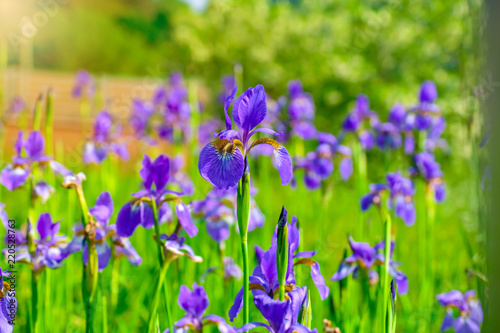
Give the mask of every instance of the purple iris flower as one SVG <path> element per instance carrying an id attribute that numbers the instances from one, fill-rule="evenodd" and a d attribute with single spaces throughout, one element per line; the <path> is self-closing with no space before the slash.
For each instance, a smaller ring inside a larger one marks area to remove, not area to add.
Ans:
<path id="1" fill-rule="evenodd" d="M 87 71 L 82 69 L 83 70 L 78 71 L 77 75 L 76 75 L 74 83 L 74 87 L 72 91 L 72 96 L 75 98 L 79 98 L 84 97 L 91 98 L 95 95 L 96 91 L 96 87 L 93 79 L 91 75 Z"/>
<path id="2" fill-rule="evenodd" d="M 419 131 L 428 130 L 432 124 L 432 120 L 435 115 L 439 115 L 440 109 L 434 102 L 437 98 L 437 90 L 434 82 L 430 81 L 426 81 L 422 83 L 420 89 L 419 98 L 419 102 L 414 106 L 410 108 L 410 111 L 414 113 L 415 115 L 413 122 L 414 128 Z"/>
<path id="3" fill-rule="evenodd" d="M 401 263 L 393 260 L 393 256 L 395 247 L 395 242 L 391 240 L 391 244 L 389 262 L 389 273 L 394 279 L 396 281 L 398 293 L 402 295 L 407 294 L 408 290 L 408 279 L 406 275 L 398 267 L 401 266 Z M 374 248 L 377 252 L 377 261 L 384 265 L 385 259 L 384 253 L 385 249 L 385 240 L 383 240 L 374 246 Z"/>
<path id="4" fill-rule="evenodd" d="M 380 150 L 384 151 L 388 149 L 398 149 L 402 144 L 402 140 L 400 132 L 397 126 L 390 122 L 385 123 L 377 123 L 374 127 L 376 138 L 375 140 Z"/>
<path id="5" fill-rule="evenodd" d="M 293 216 L 292 223 L 288 223 L 288 268 L 285 281 L 286 285 L 286 301 L 282 302 L 276 301 L 274 297 L 278 292 L 279 283 L 277 269 L 277 226 L 273 236 L 271 246 L 265 253 L 261 254 L 261 260 L 249 278 L 255 304 L 260 311 L 268 321 L 270 325 L 255 323 L 253 324 L 257 326 L 271 327 L 273 332 L 289 332 L 290 326 L 297 323 L 298 312 L 307 294 L 307 287 L 296 287 L 294 266 L 301 264 L 305 264 L 311 268 L 311 276 L 320 294 L 322 300 L 326 299 L 329 293 L 329 289 L 325 284 L 325 280 L 321 274 L 319 264 L 311 259 L 316 253 L 316 251 L 297 252 L 300 240 L 299 231 L 296 225 L 297 219 Z M 243 306 L 243 290 L 241 289 L 236 297 L 235 301 L 229 312 L 229 316 L 232 322 Z M 240 330 L 244 331 L 252 328 L 256 326 L 243 326 Z M 285 219 L 287 212 L 283 209 L 282 213 Z"/>
<path id="6" fill-rule="evenodd" d="M 94 125 L 94 130 L 92 138 L 84 145 L 83 159 L 85 164 L 94 163 L 99 164 L 107 157 L 110 152 L 115 154 L 125 161 L 129 159 L 129 152 L 126 143 L 119 140 L 119 137 L 121 133 L 121 128 L 113 124 L 113 120 L 111 114 L 106 111 L 102 111 L 97 116 Z"/>
<path id="7" fill-rule="evenodd" d="M 154 200 L 159 210 L 159 220 L 163 220 L 164 215 L 169 213 L 168 200 L 176 202 L 175 208 L 178 220 L 190 237 L 194 237 L 198 233 L 198 228 L 193 224 L 190 213 L 188 208 L 179 197 L 182 193 L 164 189 L 169 181 L 170 169 L 170 162 L 169 158 L 163 155 L 158 156 L 153 163 L 146 154 L 142 162 L 143 168 L 139 171 L 143 182 L 144 189 L 131 195 L 136 198 L 125 204 L 119 211 L 116 224 L 116 231 L 119 237 L 128 237 L 132 235 L 139 224 L 148 229 L 154 226 L 154 220 L 153 209 L 150 202 Z M 171 196 L 166 198 L 167 194 Z"/>
<path id="8" fill-rule="evenodd" d="M 7 279 L 4 280 L 4 277 L 8 277 L 12 274 L 8 271 L 4 271 L 0 268 L 0 327 L 0 331 L 3 333 L 13 333 L 13 323 L 17 309 L 17 299 L 16 299 L 10 284 L 6 281 Z"/>
<path id="9" fill-rule="evenodd" d="M 338 281 L 343 279 L 352 274 L 354 278 L 359 278 L 360 270 L 364 271 L 369 280 L 372 285 L 378 282 L 379 278 L 378 273 L 373 269 L 377 265 L 383 265 L 385 260 L 384 255 L 385 241 L 381 241 L 381 242 L 372 247 L 367 243 L 361 242 L 355 242 L 349 235 L 348 237 L 350 246 L 353 253 L 342 261 L 338 270 L 331 278 L 332 281 Z M 408 290 L 408 279 L 406 275 L 397 268 L 402 264 L 392 260 L 395 244 L 392 240 L 391 242 L 391 248 L 389 268 L 389 273 L 395 280 L 398 286 L 398 294 L 406 294 Z"/>
<path id="10" fill-rule="evenodd" d="M 418 175 L 421 175 L 427 183 L 428 188 L 434 192 L 435 202 L 441 202 L 445 199 L 446 195 L 446 190 L 445 185 L 442 179 L 443 175 L 440 165 L 435 159 L 434 154 L 427 152 L 422 152 L 414 156 L 416 167 L 417 168 L 412 170 Z"/>
<path id="11" fill-rule="evenodd" d="M 288 109 L 288 114 L 290 118 L 290 124 L 293 134 L 302 139 L 309 140 L 315 138 L 316 134 L 316 129 L 313 123 L 315 115 L 315 107 L 313 99 L 311 95 L 303 91 L 302 85 L 299 80 L 293 80 L 288 83 L 289 102 Z"/>
<path id="12" fill-rule="evenodd" d="M 222 245 L 229 237 L 230 233 L 230 227 L 236 222 L 236 197 L 237 187 L 235 186 L 226 191 L 218 189 L 214 187 L 207 195 L 205 199 L 194 201 L 191 205 L 193 209 L 193 213 L 197 216 L 203 218 L 206 222 L 206 228 L 209 235 L 218 243 Z M 261 228 L 264 224 L 265 218 L 253 197 L 258 191 L 252 186 L 250 192 L 251 196 L 250 217 L 248 229 L 249 233 L 258 227 Z"/>
<path id="13" fill-rule="evenodd" d="M 378 122 L 378 117 L 375 111 L 370 110 L 368 97 L 362 94 L 358 95 L 356 100 L 355 107 L 346 117 L 343 121 L 342 125 L 342 129 L 346 132 L 355 132 L 359 130 L 362 124 L 365 120 L 369 120 L 372 122 Z"/>
<path id="14" fill-rule="evenodd" d="M 57 235 L 60 228 L 59 222 L 52 222 L 52 216 L 48 213 L 42 213 L 39 217 L 36 227 L 39 237 L 39 238 L 34 239 L 35 246 L 35 250 L 34 254 L 30 253 L 27 241 L 27 236 L 31 231 L 31 223 L 28 223 L 28 227 L 25 234 L 20 237 L 17 247 L 18 253 L 16 254 L 16 258 L 19 262 L 23 262 L 29 265 L 33 271 L 37 274 L 41 273 L 46 267 L 52 269 L 60 267 L 69 254 L 64 250 L 67 242 L 66 236 Z"/>
<path id="15" fill-rule="evenodd" d="M 194 262 L 202 262 L 203 259 L 199 256 L 197 256 L 189 245 L 185 244 L 185 237 L 179 237 L 175 231 L 172 235 L 162 234 L 160 236 L 161 244 L 163 248 L 165 254 L 165 258 L 169 261 L 175 260 L 179 257 L 184 256 L 188 258 Z"/>
<path id="16" fill-rule="evenodd" d="M 209 304 L 209 300 L 204 288 L 194 283 L 191 291 L 187 286 L 183 285 L 181 286 L 178 299 L 179 306 L 186 312 L 185 316 L 176 322 L 175 327 L 179 328 L 196 332 L 202 332 L 204 327 L 205 326 L 215 324 L 220 332 L 234 333 L 236 332 L 233 327 L 227 324 L 223 318 L 215 315 L 209 315 L 203 316 Z"/>
<path id="17" fill-rule="evenodd" d="M 263 128 L 254 129 L 265 119 L 267 113 L 266 96 L 263 85 L 259 85 L 254 88 L 250 88 L 237 98 L 234 104 L 232 116 L 239 130 L 232 130 L 232 122 L 227 112 L 228 108 L 235 96 L 237 87 L 234 88 L 230 96 L 226 99 L 224 107 L 226 124 L 226 129 L 214 135 L 218 135 L 219 139 L 205 146 L 201 152 L 198 166 L 201 176 L 221 190 L 226 190 L 236 185 L 248 169 L 248 165 L 246 157 L 254 146 L 261 144 L 268 144 L 274 147 L 274 153 L 281 179 L 282 185 L 288 184 L 292 177 L 292 162 L 287 150 L 276 141 L 268 138 L 257 139 L 250 144 L 249 140 L 255 133 L 262 132 L 274 135 L 279 135 L 271 129 Z"/>
<path id="18" fill-rule="evenodd" d="M 406 225 L 410 226 L 414 224 L 416 219 L 416 212 L 413 200 L 415 190 L 411 180 L 402 176 L 398 171 L 393 173 L 388 173 L 386 177 L 387 183 L 371 184 L 369 193 L 361 197 L 360 202 L 362 211 L 367 211 L 371 205 L 381 206 L 382 202 L 381 194 L 385 191 L 389 191 L 389 196 L 387 205 L 390 210 L 394 207 L 396 216 L 402 218 Z"/>
<path id="19" fill-rule="evenodd" d="M 319 144 L 315 151 L 309 153 L 303 158 L 299 157 L 295 157 L 294 169 L 304 169 L 304 182 L 307 188 L 314 190 L 318 188 L 321 184 L 321 182 L 330 177 L 334 170 L 333 159 L 336 155 L 342 157 L 339 166 L 341 177 L 344 181 L 349 179 L 353 171 L 352 166 L 351 152 L 350 148 L 339 144 L 336 138 L 331 133 L 318 132 L 317 137 Z"/>
<path id="20" fill-rule="evenodd" d="M 480 326 L 483 321 L 483 312 L 480 300 L 477 298 L 474 290 L 469 290 L 463 294 L 457 290 L 453 290 L 449 292 L 436 295 L 436 297 L 442 307 L 446 307 L 447 311 L 442 323 L 440 330 L 441 332 L 453 327 L 455 332 L 460 333 L 480 333 Z M 458 316 L 455 315 L 453 310 L 454 308 L 458 310 L 459 314 Z"/>
<path id="21" fill-rule="evenodd" d="M 443 151 L 447 151 L 449 149 L 447 141 L 443 138 L 441 136 L 444 131 L 446 127 L 446 122 L 443 116 L 438 116 L 433 118 L 429 129 L 428 130 L 426 139 L 425 144 L 425 149 L 428 151 L 433 151 L 437 148 L 441 148 Z"/>
<path id="22" fill-rule="evenodd" d="M 138 254 L 128 239 L 117 235 L 115 231 L 115 225 L 110 225 L 109 222 L 114 210 L 113 201 L 109 192 L 102 192 L 96 200 L 96 205 L 89 210 L 92 217 L 86 232 L 81 224 L 76 225 L 74 229 L 75 236 L 65 249 L 66 253 L 74 253 L 83 249 L 83 261 L 87 266 L 88 258 L 88 242 L 83 243 L 86 236 L 94 245 L 97 253 L 99 272 L 106 268 L 113 254 L 117 257 L 126 256 L 130 263 L 134 265 L 141 265 L 142 259 Z M 114 251 L 113 253 L 108 243 L 109 238 L 114 245 Z"/>
<path id="23" fill-rule="evenodd" d="M 24 100 L 21 96 L 16 96 L 14 97 L 13 97 L 9 104 L 8 111 L 9 113 L 14 114 L 21 113 L 26 108 L 26 104 Z"/>
<path id="24" fill-rule="evenodd" d="M 148 141 L 148 140 L 152 143 L 154 140 L 148 136 L 148 132 L 151 118 L 155 112 L 155 106 L 152 102 L 144 101 L 137 99 L 132 100 L 132 111 L 130 119 L 130 123 L 134 131 L 135 136 L 138 138 Z"/>

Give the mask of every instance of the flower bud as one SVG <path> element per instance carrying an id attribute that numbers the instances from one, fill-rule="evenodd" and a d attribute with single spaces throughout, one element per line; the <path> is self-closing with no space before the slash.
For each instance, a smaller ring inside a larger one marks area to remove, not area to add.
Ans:
<path id="1" fill-rule="evenodd" d="M 278 223 L 277 238 L 277 267 L 279 286 L 279 297 L 280 301 L 284 301 L 285 297 L 285 288 L 286 278 L 288 267 L 288 235 L 287 216 L 287 212 L 283 206 Z"/>

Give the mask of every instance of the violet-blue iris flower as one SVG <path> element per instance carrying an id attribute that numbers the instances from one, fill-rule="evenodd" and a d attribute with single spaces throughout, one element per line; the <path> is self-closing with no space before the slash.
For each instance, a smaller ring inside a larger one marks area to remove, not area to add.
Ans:
<path id="1" fill-rule="evenodd" d="M 436 202 L 441 202 L 445 199 L 446 195 L 446 190 L 445 185 L 442 179 L 443 177 L 443 173 L 441 169 L 440 164 L 435 160 L 435 156 L 431 153 L 427 152 L 422 152 L 414 156 L 416 168 L 412 169 L 416 175 L 421 175 L 426 182 L 430 190 L 434 191 L 434 197 Z"/>
<path id="2" fill-rule="evenodd" d="M 83 158 L 85 164 L 96 163 L 94 164 L 99 164 L 107 157 L 109 153 L 113 153 L 120 157 L 123 160 L 127 161 L 129 158 L 129 154 L 127 146 L 125 142 L 118 140 L 121 133 L 121 128 L 113 124 L 113 120 L 111 114 L 106 111 L 101 111 L 97 116 L 94 125 L 94 131 L 91 140 L 86 143 L 84 147 Z"/>
<path id="3" fill-rule="evenodd" d="M 21 96 L 14 96 L 11 100 L 9 104 L 8 111 L 9 114 L 17 114 L 22 112 L 26 108 L 26 104 L 24 100 Z"/>
<path id="4" fill-rule="evenodd" d="M 397 126 L 390 122 L 384 123 L 378 123 L 374 126 L 375 134 L 376 138 L 375 139 L 376 143 L 380 150 L 384 151 L 388 149 L 398 149 L 402 144 L 402 140 L 400 132 Z"/>
<path id="5" fill-rule="evenodd" d="M 232 113 L 233 119 L 239 130 L 232 130 L 232 122 L 227 112 L 228 108 L 235 96 L 237 88 L 236 86 L 230 96 L 226 99 L 224 107 L 226 124 L 226 129 L 214 135 L 219 136 L 218 140 L 206 145 L 201 152 L 198 167 L 202 177 L 221 190 L 226 190 L 237 185 L 239 181 L 248 168 L 247 156 L 253 147 L 260 144 L 268 144 L 274 147 L 274 154 L 281 179 L 282 185 L 288 184 L 292 177 L 292 164 L 290 156 L 285 147 L 281 146 L 277 141 L 267 138 L 258 139 L 250 143 L 250 138 L 256 133 L 261 132 L 273 135 L 279 135 L 272 130 L 265 128 L 255 128 L 263 121 L 267 114 L 266 97 L 263 85 L 259 85 L 254 88 L 250 88 L 237 98 L 234 104 Z"/>
<path id="6" fill-rule="evenodd" d="M 336 138 L 331 133 L 318 132 L 317 137 L 319 144 L 315 152 L 310 152 L 303 158 L 299 157 L 295 157 L 294 169 L 304 169 L 304 182 L 307 188 L 314 190 L 318 188 L 321 184 L 321 182 L 330 177 L 334 170 L 333 160 L 335 156 L 340 156 L 341 158 L 339 165 L 339 169 L 341 177 L 344 181 L 348 180 L 352 174 L 353 170 L 351 155 L 352 153 L 350 148 L 339 144 Z"/>
<path id="7" fill-rule="evenodd" d="M 409 109 L 413 114 L 414 112 L 413 126 L 416 130 L 421 131 L 428 130 L 432 124 L 432 120 L 434 116 L 439 115 L 441 109 L 434 103 L 437 98 L 437 90 L 434 82 L 430 81 L 424 81 L 421 86 L 419 94 L 418 103 Z"/>
<path id="8" fill-rule="evenodd" d="M 359 275 L 359 270 L 365 271 L 368 275 L 371 284 L 375 284 L 378 280 L 378 275 L 376 271 L 372 270 L 372 268 L 377 262 L 378 258 L 376 249 L 367 243 L 354 241 L 351 236 L 348 236 L 349 244 L 353 253 L 342 261 L 339 268 L 330 280 L 335 281 L 341 280 L 352 274 L 356 279 Z"/>
<path id="9" fill-rule="evenodd" d="M 58 163 L 52 160 L 52 158 L 45 155 L 45 140 L 39 131 L 32 131 L 24 142 L 22 131 L 19 131 L 15 146 L 16 155 L 13 156 L 12 163 L 8 164 L 1 172 L 0 177 L 0 183 L 10 191 L 12 191 L 24 185 L 32 175 L 34 168 L 43 168 L 47 166 L 57 174 L 59 169 L 64 167 Z M 46 181 L 37 181 L 33 187 L 33 197 L 40 198 L 43 203 L 50 197 L 54 190 Z"/>
<path id="10" fill-rule="evenodd" d="M 115 231 L 116 227 L 115 224 L 110 224 L 109 222 L 114 210 L 113 200 L 108 192 L 102 192 L 96 200 L 96 204 L 89 211 L 92 216 L 91 222 L 91 226 L 88 226 L 90 232 L 85 232 L 81 224 L 76 225 L 74 229 L 75 235 L 64 251 L 71 253 L 77 252 L 83 249 L 83 261 L 87 266 L 88 258 L 88 242 L 84 242 L 86 233 L 91 235 L 89 241 L 94 244 L 98 258 L 98 267 L 100 272 L 106 268 L 113 254 L 117 257 L 125 256 L 132 265 L 141 265 L 142 259 L 138 254 L 128 239 L 117 235 Z M 109 238 L 114 245 L 114 254 L 108 243 Z"/>
<path id="11" fill-rule="evenodd" d="M 31 223 L 28 223 L 28 227 L 25 234 L 18 240 L 17 247 L 18 252 L 16 255 L 16 260 L 28 264 L 33 271 L 37 274 L 41 273 L 46 267 L 52 269 L 60 267 L 69 254 L 64 250 L 67 242 L 66 236 L 57 235 L 60 228 L 59 222 L 52 222 L 52 216 L 48 213 L 42 213 L 39 217 L 36 227 L 39 237 L 34 239 L 35 246 L 35 250 L 34 254 L 30 253 L 27 241 L 27 234 L 31 232 Z"/>
<path id="12" fill-rule="evenodd" d="M 5 333 L 12 333 L 15 321 L 15 317 L 17 310 L 17 300 L 10 285 L 3 277 L 8 277 L 12 274 L 8 271 L 4 271 L 0 268 L 0 328 L 0 332 Z"/>
<path id="13" fill-rule="evenodd" d="M 294 216 L 291 223 L 288 223 L 288 267 L 285 281 L 286 285 L 286 298 L 291 300 L 282 302 L 274 300 L 274 296 L 278 293 L 279 282 L 278 279 L 276 255 L 277 251 L 277 226 L 272 239 L 272 245 L 265 253 L 261 255 L 261 259 L 258 265 L 254 270 L 249 279 L 255 304 L 270 323 L 274 332 L 286 332 L 279 329 L 285 324 L 287 328 L 296 323 L 298 312 L 306 296 L 307 292 L 306 287 L 297 287 L 296 285 L 294 266 L 301 264 L 308 265 L 311 269 L 311 276 L 320 294 L 322 300 L 326 299 L 329 294 L 329 289 L 325 284 L 325 280 L 321 274 L 319 264 L 311 259 L 316 253 L 316 251 L 311 251 L 297 252 L 299 247 L 300 238 L 298 229 L 296 225 L 297 220 Z M 232 322 L 243 306 L 243 290 L 241 289 L 237 295 L 234 303 L 229 312 L 229 316 Z M 285 322 L 283 316 L 274 316 L 271 308 L 280 309 L 285 313 L 288 320 Z M 286 220 L 286 210 L 284 210 L 285 218 Z"/>
<path id="14" fill-rule="evenodd" d="M 393 173 L 388 173 L 386 177 L 389 193 L 388 208 L 395 210 L 395 215 L 401 218 L 408 227 L 414 224 L 416 219 L 416 211 L 413 198 L 415 194 L 415 190 L 411 180 L 403 176 L 398 171 Z"/>
<path id="15" fill-rule="evenodd" d="M 175 232 L 170 235 L 164 234 L 160 234 L 160 240 L 162 245 L 166 260 L 169 261 L 175 260 L 179 257 L 184 256 L 191 260 L 191 261 L 199 263 L 203 260 L 200 256 L 197 256 L 189 245 L 185 244 L 185 237 L 179 237 Z"/>
<path id="16" fill-rule="evenodd" d="M 215 324 L 220 332 L 232 333 L 236 332 L 234 328 L 226 323 L 224 319 L 215 315 L 209 315 L 203 316 L 209 304 L 209 300 L 204 288 L 195 283 L 194 283 L 191 291 L 187 286 L 183 285 L 181 286 L 178 299 L 179 306 L 186 312 L 185 316 L 176 322 L 175 321 L 175 326 L 181 330 L 181 332 L 186 332 L 190 331 L 199 332 L 203 331 L 204 326 Z"/>
<path id="17" fill-rule="evenodd" d="M 315 115 L 315 106 L 311 95 L 303 91 L 302 85 L 299 80 L 293 80 L 288 83 L 289 102 L 288 109 L 288 113 L 290 120 L 290 124 L 293 134 L 302 139 L 307 140 L 315 138 L 316 134 L 316 129 L 313 123 Z"/>
<path id="18" fill-rule="evenodd" d="M 93 77 L 84 69 L 78 71 L 74 81 L 74 86 L 72 92 L 73 98 L 80 98 L 82 97 L 91 98 L 96 94 L 96 88 Z"/>
<path id="19" fill-rule="evenodd" d="M 378 122 L 378 117 L 375 111 L 370 110 L 368 97 L 362 94 L 358 95 L 356 100 L 355 107 L 346 117 L 343 121 L 342 125 L 342 129 L 346 132 L 355 132 L 359 130 L 362 123 L 366 120 L 370 120 L 370 122 Z"/>
<path id="20" fill-rule="evenodd" d="M 236 222 L 236 197 L 237 187 L 232 187 L 226 191 L 217 189 L 215 186 L 207 195 L 204 199 L 195 201 L 191 204 L 194 215 L 203 218 L 206 222 L 206 228 L 209 235 L 217 242 L 221 244 L 230 237 L 230 227 Z M 250 194 L 251 194 L 250 213 L 250 217 L 248 231 L 252 231 L 257 227 L 261 228 L 264 224 L 265 218 L 253 197 L 257 191 L 254 187 L 251 187 Z"/>
<path id="21" fill-rule="evenodd" d="M 393 260 L 393 256 L 395 247 L 395 242 L 391 240 L 391 245 L 389 261 L 389 274 L 393 277 L 396 282 L 397 286 L 397 292 L 402 295 L 406 294 L 408 291 L 408 279 L 406 275 L 398 267 L 401 266 L 401 263 Z M 383 264 L 384 264 L 385 260 L 385 240 L 383 240 L 374 246 L 374 248 L 377 252 L 377 262 Z"/>
<path id="22" fill-rule="evenodd" d="M 183 194 L 165 188 L 169 181 L 170 169 L 170 162 L 169 158 L 163 155 L 158 156 L 153 163 L 149 157 L 145 154 L 142 164 L 143 166 L 140 173 L 143 183 L 144 189 L 132 194 L 136 198 L 131 201 L 126 203 L 120 210 L 117 217 L 116 230 L 119 237 L 130 237 L 138 226 L 140 225 L 148 229 L 154 226 L 154 220 L 153 209 L 150 202 L 154 200 L 159 212 L 159 219 L 162 220 L 163 216 L 169 212 L 168 199 L 176 202 L 175 210 L 179 222 L 190 237 L 194 237 L 198 233 L 198 228 L 193 224 L 189 209 L 178 196 Z M 168 195 L 172 196 L 167 198 Z"/>
<path id="23" fill-rule="evenodd" d="M 457 290 L 453 290 L 449 292 L 436 295 L 436 297 L 442 307 L 446 307 L 446 314 L 443 320 L 440 330 L 441 332 L 453 327 L 455 332 L 460 333 L 480 333 L 480 327 L 483 321 L 483 312 L 480 300 L 477 298 L 474 290 L 469 290 L 463 294 Z M 458 309 L 459 315 L 455 316 L 453 309 Z"/>

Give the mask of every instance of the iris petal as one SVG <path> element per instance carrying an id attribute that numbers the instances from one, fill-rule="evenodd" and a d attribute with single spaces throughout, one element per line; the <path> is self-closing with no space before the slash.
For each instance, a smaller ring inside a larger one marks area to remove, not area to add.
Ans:
<path id="1" fill-rule="evenodd" d="M 201 152 L 198 167 L 202 177 L 221 190 L 226 190 L 236 185 L 243 175 L 244 169 L 244 161 L 242 152 L 230 141 L 225 139 L 219 139 L 205 146 Z"/>

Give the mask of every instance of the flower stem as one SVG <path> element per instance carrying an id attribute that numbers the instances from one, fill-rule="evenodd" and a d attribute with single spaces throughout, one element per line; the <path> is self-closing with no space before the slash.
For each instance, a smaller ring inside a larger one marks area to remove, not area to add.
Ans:
<path id="1" fill-rule="evenodd" d="M 361 146 L 359 140 L 355 140 L 354 149 L 356 168 L 356 187 L 357 197 L 360 198 L 366 192 L 367 188 L 366 180 L 367 176 L 366 156 L 365 152 Z M 359 226 L 359 233 L 358 238 L 363 240 L 365 231 L 365 218 L 363 213 L 359 210 L 359 218 L 358 222 Z"/>
<path id="2" fill-rule="evenodd" d="M 383 332 L 387 332 L 387 320 L 388 302 L 390 295 L 389 284 L 389 269 L 390 263 L 391 241 L 391 217 L 388 212 L 386 216 L 385 230 L 384 265 L 383 293 L 382 298 L 383 296 L 383 307 L 382 311 L 383 315 Z M 389 325 L 391 324 L 389 321 Z"/>
<path id="3" fill-rule="evenodd" d="M 249 323 L 249 273 L 248 250 L 247 239 L 249 219 L 250 217 L 250 172 L 245 172 L 238 185 L 237 202 L 237 216 L 241 239 L 241 247 L 243 259 L 243 325 Z M 244 164 L 248 164 L 246 160 Z"/>
<path id="4" fill-rule="evenodd" d="M 159 260 L 160 268 L 167 266 L 168 268 L 169 263 L 164 260 L 163 251 L 161 243 L 160 234 L 159 218 L 158 209 L 157 205 L 156 200 L 152 199 L 152 204 L 154 220 L 155 235 L 158 251 L 158 256 Z M 165 277 L 166 276 L 160 277 L 157 283 L 161 283 L 157 288 L 163 286 L 164 294 L 167 325 L 167 327 L 171 330 L 171 325 L 170 310 L 168 298 L 168 287 L 162 283 Z M 155 309 L 156 313 L 157 306 L 156 304 Z"/>

